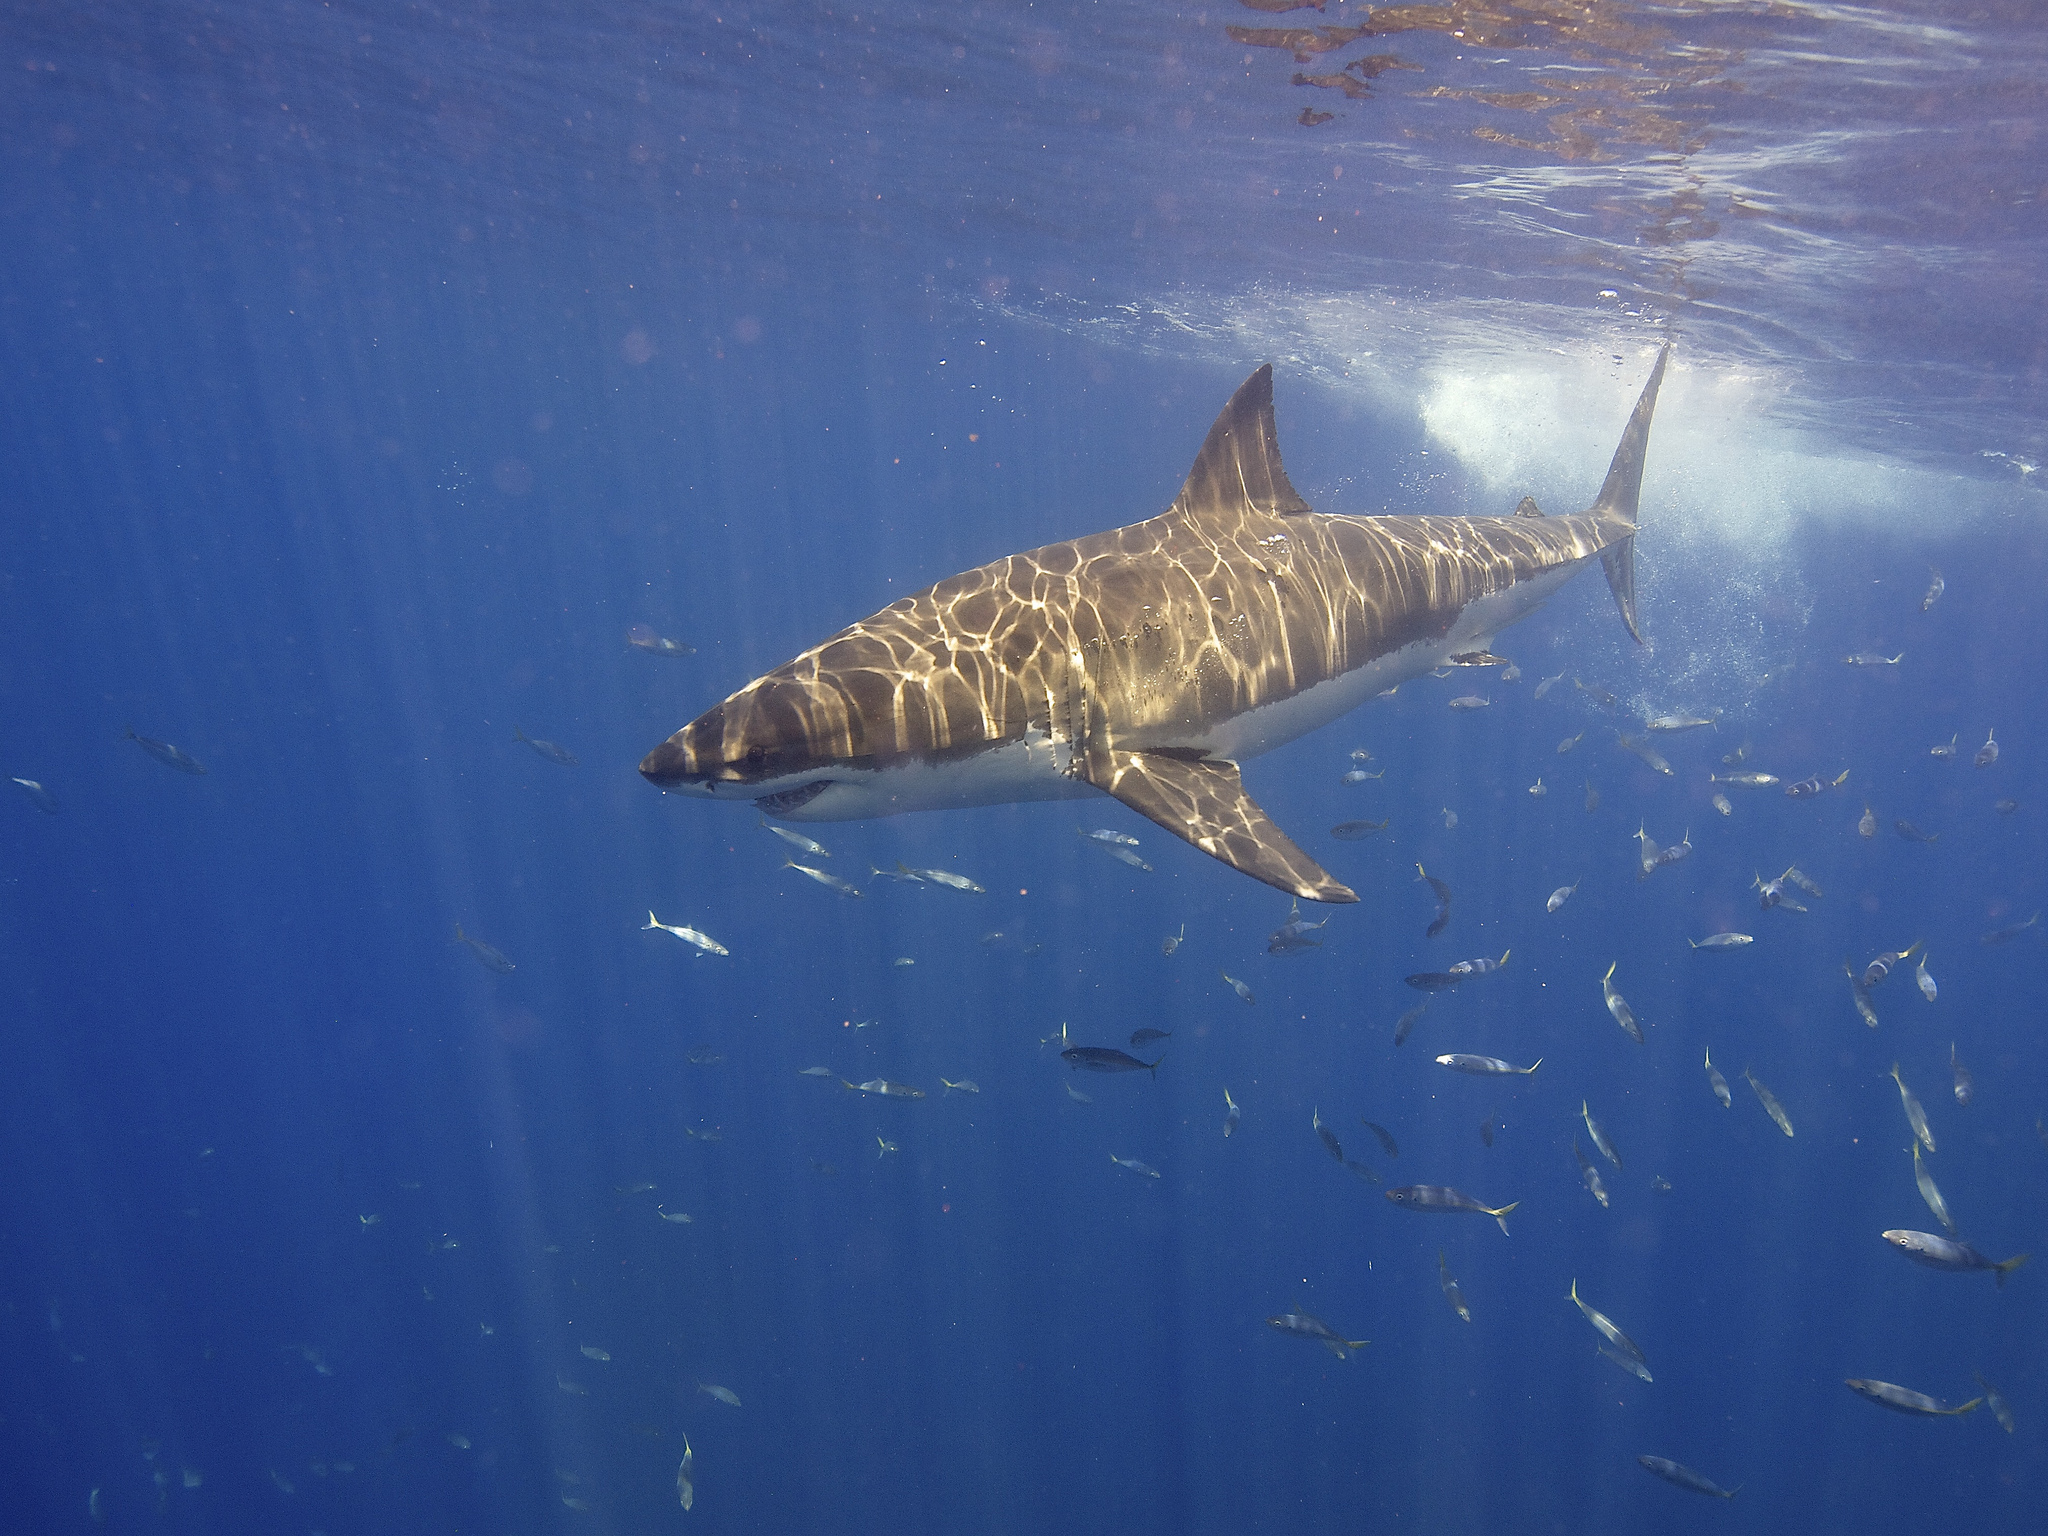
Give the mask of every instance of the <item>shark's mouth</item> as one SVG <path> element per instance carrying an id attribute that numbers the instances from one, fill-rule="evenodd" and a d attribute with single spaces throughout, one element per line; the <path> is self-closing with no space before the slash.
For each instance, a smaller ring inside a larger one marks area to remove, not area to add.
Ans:
<path id="1" fill-rule="evenodd" d="M 768 814 L 783 814 L 800 808 L 831 787 L 833 781 L 829 779 L 820 779 L 795 788 L 756 798 L 756 806 Z"/>

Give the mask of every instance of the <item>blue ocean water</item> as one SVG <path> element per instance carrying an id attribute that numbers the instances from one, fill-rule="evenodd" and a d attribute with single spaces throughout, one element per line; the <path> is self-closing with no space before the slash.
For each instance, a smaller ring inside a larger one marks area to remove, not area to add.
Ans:
<path id="1" fill-rule="evenodd" d="M 2025 1529 L 2048 1477 L 2039 1264 L 1998 1284 L 1912 1266 L 1879 1233 L 1940 1227 L 1917 1193 L 1893 1064 L 1923 1102 L 1939 1149 L 1925 1159 L 1964 1236 L 1998 1259 L 2048 1242 L 2040 928 L 1983 943 L 2043 907 L 2042 70 L 2048 35 L 2025 5 L 1345 6 L 1270 15 L 1243 5 L 6 5 L 0 128 L 9 221 L 0 280 L 0 770 L 43 787 L 0 800 L 0 1453 L 22 1529 L 416 1531 Z M 1359 895 L 1301 956 L 1267 955 L 1289 903 L 1104 799 L 807 826 L 858 902 L 799 877 L 751 812 L 659 796 L 634 770 L 644 752 L 730 692 L 841 626 L 962 568 L 1157 513 L 1235 386 L 1270 361 L 1291 478 L 1320 512 L 1483 513 L 1586 506 L 1659 345 L 1674 342 L 1644 483 L 1638 648 L 1590 573 L 1498 642 L 1522 672 L 1422 679 L 1245 768 L 1258 802 Z M 1895 1417 L 1844 1390 L 1854 1376 L 1967 1402 L 1982 1372 L 2015 1420 Z M 1170 1029 L 1157 1076 L 1071 1074 L 1059 1032 L 1086 1044 Z M 1930 1005 L 1901 966 L 1860 1022 L 1842 968 L 1919 941 L 1940 991 Z M 1437 996 L 1398 1048 L 1409 973 L 1509 951 L 1507 968 Z M 1420 1182 L 1517 1205 L 1507 1224 L 1398 1210 L 1383 1190 Z M 1615 743 L 1649 714 L 1720 712 L 1715 727 L 1659 738 L 1668 777 Z M 1568 1296 L 1572 1284 L 1641 1346 L 1655 1381 L 1618 1371 Z M 1597 1205 L 1572 1155 L 1584 1104 L 1621 1154 Z M 1370 1344 L 1344 1361 L 1264 1321 L 1299 1308 Z M 1741 1494 L 1725 1505 L 1645 1476 L 1638 1455 L 1670 1456 Z M 1796 863 L 1825 894 L 1766 913 L 1751 884 Z M 1809 799 L 1709 780 L 1742 769 L 1846 782 Z M 1434 1065 L 1453 1050 L 1544 1064 L 1498 1085 Z M 899 862 L 971 876 L 985 895 L 872 878 Z M 1074 835 L 1075 822 L 1137 835 L 1148 873 Z M 921 1086 L 916 1102 L 853 1094 L 810 1068 Z M 1646 1029 L 1638 1047 L 1601 1006 L 1608 966 Z M 1453 923 L 1435 940 L 1417 864 L 1452 887 Z M 709 957 L 643 926 L 650 910 L 731 950 Z M 1692 855 L 1638 879 L 1637 831 Z M 696 647 L 678 659 L 629 648 L 635 624 Z M 154 761 L 128 730 L 189 752 L 204 776 Z M 1746 1066 L 1784 1102 L 1788 1141 L 1741 1079 Z M 1757 938 L 1731 954 L 1686 945 L 1725 928 Z M 1356 747 L 1385 778 L 1343 786 Z"/>

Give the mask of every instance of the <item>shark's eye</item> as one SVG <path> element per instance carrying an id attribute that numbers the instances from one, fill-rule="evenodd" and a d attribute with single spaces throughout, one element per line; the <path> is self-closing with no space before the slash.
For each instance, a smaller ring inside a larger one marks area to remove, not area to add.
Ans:
<path id="1" fill-rule="evenodd" d="M 763 746 L 757 744 L 750 746 L 746 754 L 746 762 L 749 767 L 758 768 L 765 762 L 767 754 Z"/>

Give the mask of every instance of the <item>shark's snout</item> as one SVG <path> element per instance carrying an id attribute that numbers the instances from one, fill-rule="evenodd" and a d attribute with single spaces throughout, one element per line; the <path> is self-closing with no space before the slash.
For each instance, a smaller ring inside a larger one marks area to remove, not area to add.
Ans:
<path id="1" fill-rule="evenodd" d="M 696 776 L 689 751 L 672 738 L 662 742 L 647 754 L 639 765 L 639 772 L 651 782 L 663 788 L 678 787 Z"/>

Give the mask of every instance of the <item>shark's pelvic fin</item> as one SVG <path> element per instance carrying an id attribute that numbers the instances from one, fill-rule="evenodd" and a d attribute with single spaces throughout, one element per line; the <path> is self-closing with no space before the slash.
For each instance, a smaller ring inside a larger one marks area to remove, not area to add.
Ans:
<path id="1" fill-rule="evenodd" d="M 1134 810 L 1208 854 L 1257 879 L 1301 898 L 1326 902 L 1356 902 L 1356 893 L 1330 876 L 1290 840 L 1244 790 L 1235 762 L 1186 754 L 1106 749 L 1089 753 L 1083 769 L 1088 780 Z"/>
<path id="2" fill-rule="evenodd" d="M 1604 521 L 1622 524 L 1628 530 L 1601 552 L 1602 564 L 1630 636 L 1642 643 L 1637 621 L 1634 588 L 1633 536 L 1638 523 L 1639 493 L 1652 416 L 1671 347 L 1668 341 L 1661 352 L 1619 443 L 1598 499 L 1589 512 Z"/>
<path id="3" fill-rule="evenodd" d="M 1216 419 L 1171 510 L 1189 524 L 1197 526 L 1219 520 L 1235 524 L 1247 514 L 1270 516 L 1305 513 L 1312 510 L 1289 483 L 1278 447 L 1272 395 L 1272 368 L 1268 364 L 1255 371 L 1240 387 Z"/>

